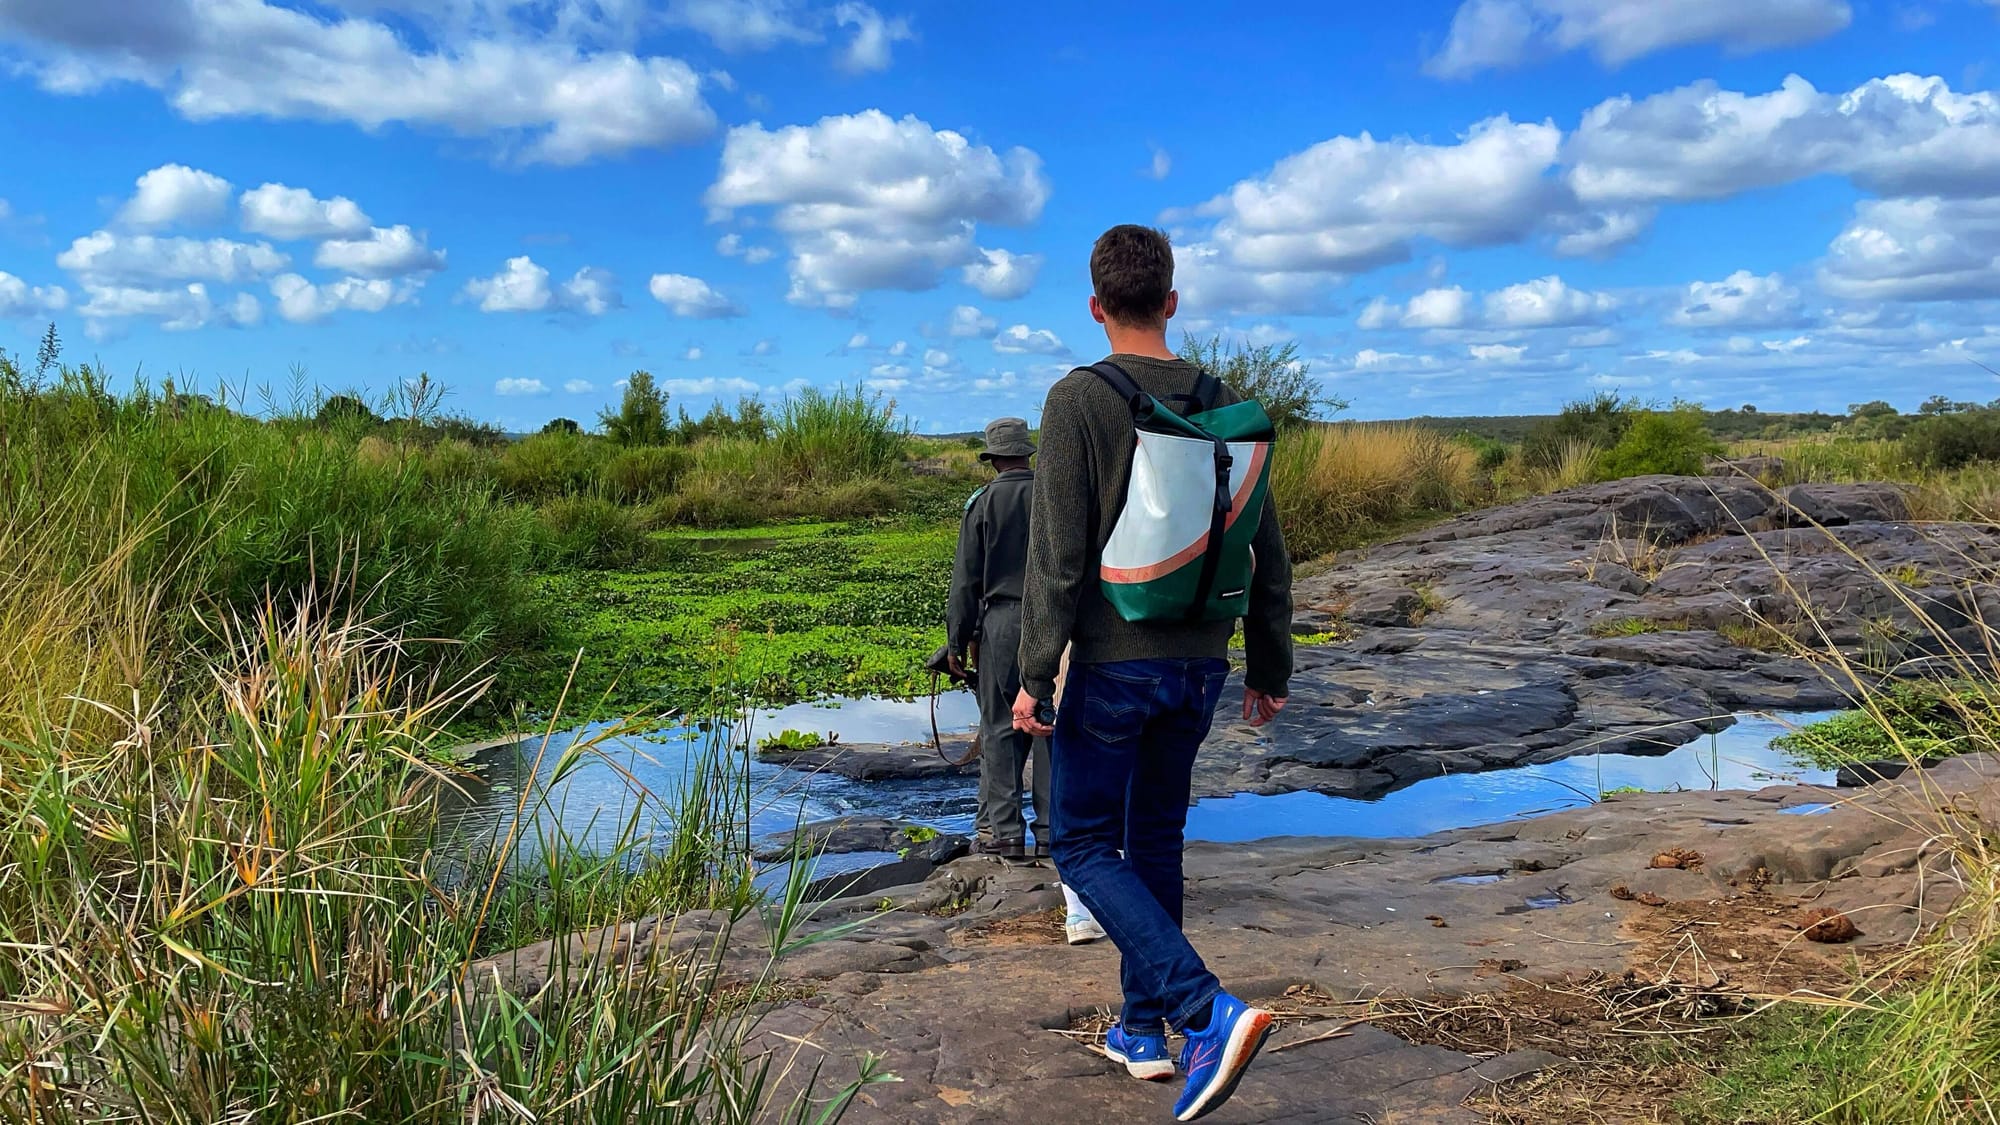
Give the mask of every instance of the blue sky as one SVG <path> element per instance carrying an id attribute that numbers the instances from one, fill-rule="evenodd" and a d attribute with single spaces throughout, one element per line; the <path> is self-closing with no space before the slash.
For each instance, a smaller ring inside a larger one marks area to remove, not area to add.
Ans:
<path id="1" fill-rule="evenodd" d="M 451 387 L 453 409 L 519 430 L 561 415 L 590 421 L 632 369 L 650 369 L 691 410 L 723 397 L 865 380 L 926 430 L 968 429 L 997 414 L 1035 415 L 1048 382 L 1104 349 L 1085 307 L 1089 241 L 1116 221 L 1159 223 L 1178 246 L 1182 328 L 1260 343 L 1296 340 L 1311 370 L 1360 417 L 1543 411 L 1599 389 L 1724 406 L 1839 409 L 1861 399 L 2000 398 L 2000 256 L 2000 0 L 1421 0 L 1406 4 L 967 4 L 895 0 L 0 0 L 0 348 L 31 354 L 45 324 L 116 375 L 233 386 L 383 391 L 422 370 Z"/>

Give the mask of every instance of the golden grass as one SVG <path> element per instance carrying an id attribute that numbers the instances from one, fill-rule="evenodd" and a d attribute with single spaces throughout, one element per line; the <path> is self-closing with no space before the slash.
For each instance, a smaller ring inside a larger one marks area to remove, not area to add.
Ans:
<path id="1" fill-rule="evenodd" d="M 1394 523 L 1422 512 L 1450 512 L 1463 506 L 1477 493 L 1476 453 L 1435 432 L 1413 425 L 1390 423 L 1346 423 L 1297 428 L 1281 435 L 1274 448 L 1271 485 L 1293 557 L 1305 560 L 1345 545 L 1371 526 Z"/>

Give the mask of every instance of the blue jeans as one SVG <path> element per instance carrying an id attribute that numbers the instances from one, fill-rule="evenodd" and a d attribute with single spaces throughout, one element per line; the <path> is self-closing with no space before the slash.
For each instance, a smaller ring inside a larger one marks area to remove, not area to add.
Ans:
<path id="1" fill-rule="evenodd" d="M 1222 658 L 1140 660 L 1070 666 L 1052 745 L 1052 855 L 1062 880 L 1083 900 L 1121 953 L 1122 1022 L 1129 1034 L 1163 1035 L 1167 1022 L 1181 1028 L 1204 1015 L 1221 988 L 1182 932 L 1184 834 L 1195 754 L 1209 731 L 1229 666 Z"/>

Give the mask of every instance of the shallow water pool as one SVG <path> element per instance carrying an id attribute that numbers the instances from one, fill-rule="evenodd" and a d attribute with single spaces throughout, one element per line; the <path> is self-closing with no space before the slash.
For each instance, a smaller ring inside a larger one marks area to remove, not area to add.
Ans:
<path id="1" fill-rule="evenodd" d="M 1769 744 L 1776 737 L 1823 714 L 1747 716 L 1727 729 L 1659 756 L 1586 755 L 1538 766 L 1429 778 L 1372 801 L 1305 792 L 1201 799 L 1189 810 L 1189 839 L 1232 842 L 1286 835 L 1401 838 L 1528 817 L 1578 806 L 1614 789 L 1752 789 L 1785 782 L 1832 786 L 1833 773 L 1798 764 Z M 685 727 L 641 738 L 615 738 L 558 777 L 562 748 L 603 728 L 583 728 L 555 736 L 536 767 L 538 741 L 488 751 L 478 758 L 479 776 L 445 802 L 451 836 L 473 842 L 503 835 L 526 806 L 522 853 L 533 856 L 543 839 L 560 838 L 585 851 L 607 848 L 633 823 L 641 834 L 661 831 L 671 824 L 673 804 L 701 759 L 702 731 Z M 896 782 L 858 782 L 831 775 L 800 773 L 751 758 L 747 762 L 751 835 L 763 839 L 808 822 L 849 815 L 878 816 L 927 824 L 945 832 L 971 833 L 976 801 L 975 778 L 954 777 Z M 748 721 L 751 741 L 788 729 L 837 734 L 844 744 L 928 739 L 929 721 L 926 702 L 861 699 L 761 711 Z M 948 733 L 969 731 L 976 723 L 976 705 L 967 693 L 953 693 L 940 699 L 939 726 Z M 521 787 L 534 778 L 524 807 Z"/>

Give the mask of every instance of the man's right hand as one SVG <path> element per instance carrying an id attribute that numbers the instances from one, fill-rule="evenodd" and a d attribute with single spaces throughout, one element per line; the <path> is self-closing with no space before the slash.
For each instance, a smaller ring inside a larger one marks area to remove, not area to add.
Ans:
<path id="1" fill-rule="evenodd" d="M 1244 697 L 1243 718 L 1254 727 L 1260 727 L 1272 721 L 1286 705 L 1288 697 L 1271 695 L 1251 688 L 1246 688 Z"/>
<path id="2" fill-rule="evenodd" d="M 954 676 L 962 678 L 965 676 L 965 662 L 957 651 L 947 651 L 947 665 Z"/>

